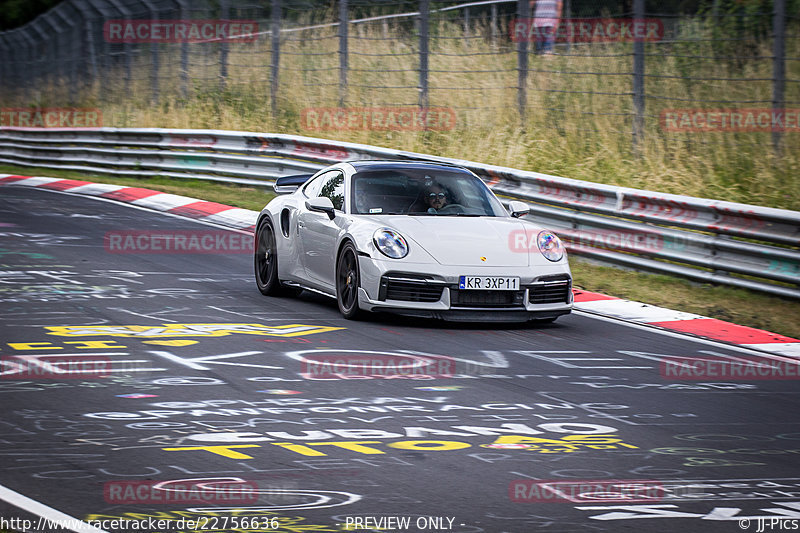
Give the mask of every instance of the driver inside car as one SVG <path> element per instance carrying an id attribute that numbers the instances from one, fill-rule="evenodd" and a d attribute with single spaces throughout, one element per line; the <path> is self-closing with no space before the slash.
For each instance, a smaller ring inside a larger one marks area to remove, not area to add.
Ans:
<path id="1" fill-rule="evenodd" d="M 428 213 L 436 213 L 447 205 L 448 205 L 450 198 L 448 191 L 438 184 L 434 183 L 427 190 L 424 194 L 425 201 L 428 206 Z"/>

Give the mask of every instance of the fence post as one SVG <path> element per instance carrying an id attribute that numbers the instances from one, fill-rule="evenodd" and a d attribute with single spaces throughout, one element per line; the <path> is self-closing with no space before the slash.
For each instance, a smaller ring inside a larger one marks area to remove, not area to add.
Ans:
<path id="1" fill-rule="evenodd" d="M 226 86 L 226 82 L 228 74 L 228 66 L 229 44 L 227 39 L 224 36 L 219 44 L 220 48 L 220 75 L 219 87 L 220 91 L 224 90 Z M 228 20 L 230 16 L 229 9 L 229 4 L 228 0 L 220 0 L 220 14 L 221 22 L 223 23 Z"/>
<path id="2" fill-rule="evenodd" d="M 429 89 L 428 84 L 429 68 L 428 64 L 429 56 L 429 32 L 430 4 L 429 0 L 420 0 L 419 37 L 419 106 L 423 108 L 429 107 Z"/>
<path id="3" fill-rule="evenodd" d="M 497 46 L 498 32 L 498 18 L 497 5 L 493 3 L 491 6 L 491 25 L 491 41 L 493 46 Z"/>
<path id="4" fill-rule="evenodd" d="M 339 75 L 340 79 L 339 90 L 339 106 L 344 107 L 347 99 L 348 77 L 348 26 L 349 22 L 348 7 L 348 0 L 339 0 Z"/>
<path id="5" fill-rule="evenodd" d="M 43 38 L 45 43 L 46 51 L 46 60 L 45 64 L 47 72 L 47 77 L 49 86 L 48 90 L 52 93 L 56 91 L 61 73 L 61 63 L 58 59 L 59 50 L 63 48 L 60 45 L 62 31 L 61 26 L 54 21 L 52 11 L 38 17 L 41 22 L 49 27 L 52 31 L 47 31 L 47 28 L 36 28 L 40 33 L 44 32 Z"/>
<path id="6" fill-rule="evenodd" d="M 524 36 L 517 39 L 518 78 L 518 110 L 521 122 L 524 126 L 526 119 L 527 87 L 528 67 L 528 47 L 527 38 Z M 517 12 L 518 22 L 527 24 L 532 22 L 530 19 L 530 9 L 529 0 L 517 0 Z"/>
<path id="7" fill-rule="evenodd" d="M 280 33 L 281 5 L 280 0 L 271 0 L 271 82 L 270 89 L 271 111 L 273 119 L 277 119 L 278 113 L 277 99 L 278 95 L 279 79 L 280 43 Z"/>
<path id="8" fill-rule="evenodd" d="M 9 54 L 9 64 L 13 74 L 10 74 L 11 87 L 13 87 L 14 96 L 19 99 L 19 88 L 21 88 L 23 83 L 23 74 L 24 70 L 22 62 L 22 54 L 23 48 L 20 43 L 19 30 L 13 29 L 5 33 L 5 39 L 8 44 Z M 8 88 L 9 92 L 12 89 Z"/>
<path id="9" fill-rule="evenodd" d="M 637 157 L 641 155 L 641 150 L 644 137 L 645 88 L 645 80 L 644 76 L 645 68 L 644 48 L 645 44 L 643 39 L 635 39 L 633 46 L 633 100 L 634 114 L 632 132 L 632 136 L 633 152 Z M 645 17 L 645 0 L 634 0 L 634 21 L 642 21 Z"/>
<path id="10" fill-rule="evenodd" d="M 158 78 L 159 74 L 159 66 L 160 60 L 159 51 L 159 44 L 156 42 L 150 42 L 151 58 L 151 85 L 152 93 L 151 98 L 154 105 L 159 104 L 159 82 Z M 151 0 L 141 0 L 141 1 L 149 12 L 151 20 L 158 20 L 159 16 L 158 12 Z"/>
<path id="11" fill-rule="evenodd" d="M 35 50 L 35 43 L 27 32 L 27 28 L 22 26 L 21 35 L 26 44 L 27 58 L 27 66 L 24 74 L 27 86 L 24 94 L 27 96 L 31 95 L 36 88 L 38 79 L 37 64 Z"/>
<path id="12" fill-rule="evenodd" d="M 96 14 L 94 19 L 98 21 L 90 38 L 95 40 L 96 48 L 95 52 L 97 57 L 96 61 L 99 66 L 99 74 L 97 80 L 99 80 L 98 97 L 102 100 L 107 102 L 112 91 L 110 84 L 106 82 L 110 77 L 109 73 L 111 66 L 111 45 L 106 41 L 104 33 L 104 23 L 110 18 L 108 9 L 109 5 L 106 2 L 93 0 L 87 0 Z"/>
<path id="13" fill-rule="evenodd" d="M 785 26 L 786 4 L 785 0 L 774 0 L 773 25 L 774 42 L 773 45 L 773 95 L 772 102 L 773 114 L 778 110 L 783 113 L 785 102 Z M 773 125 L 772 132 L 772 144 L 776 155 L 780 155 L 782 151 L 782 132 Z"/>
<path id="14" fill-rule="evenodd" d="M 80 19 L 77 20 L 66 14 L 64 15 L 65 23 L 69 26 L 70 30 L 68 35 L 69 49 L 69 54 L 70 59 L 67 66 L 68 99 L 71 106 L 76 105 L 77 99 L 77 88 L 79 76 L 81 70 L 81 63 L 79 58 L 83 56 L 82 51 L 82 42 L 80 24 Z M 69 14 L 74 16 L 76 12 L 81 15 L 80 11 L 76 10 Z"/>
<path id="15" fill-rule="evenodd" d="M 75 77 L 75 83 L 71 89 L 71 102 L 76 103 L 78 98 L 78 86 L 79 84 L 84 88 L 91 85 L 86 80 L 93 80 L 97 78 L 97 70 L 94 46 L 92 38 L 92 31 L 91 17 L 86 5 L 80 2 L 75 2 L 74 5 L 79 14 L 78 22 L 75 26 L 78 32 L 79 52 L 78 56 L 81 62 L 80 70 L 77 64 L 72 70 L 77 71 L 82 75 L 81 78 Z"/>
<path id="16" fill-rule="evenodd" d="M 122 43 L 124 70 L 124 94 L 130 94 L 130 84 L 132 71 L 131 66 L 132 45 L 129 43 Z M 130 11 L 118 0 L 109 0 L 113 7 L 117 10 L 124 20 L 128 20 L 132 19 Z"/>
<path id="17" fill-rule="evenodd" d="M 32 46 L 32 54 L 34 79 L 36 83 L 35 87 L 39 89 L 46 84 L 50 77 L 47 66 L 45 54 L 46 40 L 46 34 L 38 28 L 39 20 L 35 19 L 24 26 Z"/>
<path id="18" fill-rule="evenodd" d="M 180 59 L 180 72 L 179 76 L 180 80 L 180 91 L 181 97 L 185 100 L 188 96 L 188 42 L 184 39 L 181 44 Z M 179 7 L 179 19 L 185 22 L 189 17 L 188 0 L 175 0 Z"/>
<path id="19" fill-rule="evenodd" d="M 8 96 L 6 92 L 10 86 L 9 82 L 10 60 L 11 55 L 5 39 L 5 32 L 0 32 L 0 92 L 0 99 L 4 101 L 8 101 Z"/>

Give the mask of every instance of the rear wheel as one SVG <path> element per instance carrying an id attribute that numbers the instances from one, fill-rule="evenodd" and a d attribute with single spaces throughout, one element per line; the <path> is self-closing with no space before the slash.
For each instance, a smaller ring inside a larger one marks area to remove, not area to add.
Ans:
<path id="1" fill-rule="evenodd" d="M 299 294 L 299 289 L 286 287 L 278 280 L 278 262 L 275 231 L 269 218 L 265 218 L 259 226 L 256 235 L 254 258 L 255 277 L 258 289 L 262 294 L 270 296 L 291 295 Z"/>
<path id="2" fill-rule="evenodd" d="M 347 242 L 343 247 L 338 257 L 336 269 L 336 293 L 338 306 L 341 313 L 346 319 L 354 319 L 361 313 L 358 304 L 358 290 L 360 281 L 357 257 L 355 249 L 351 242 Z"/>

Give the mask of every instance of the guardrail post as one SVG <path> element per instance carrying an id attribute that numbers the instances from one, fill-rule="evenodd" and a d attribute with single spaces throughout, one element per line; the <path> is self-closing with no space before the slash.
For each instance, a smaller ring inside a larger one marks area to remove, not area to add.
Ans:
<path id="1" fill-rule="evenodd" d="M 344 107 L 347 99 L 348 75 L 348 26 L 349 22 L 348 7 L 348 0 L 339 0 L 339 7 L 339 74 L 340 78 L 339 91 L 339 106 Z"/>
<path id="2" fill-rule="evenodd" d="M 528 67 L 528 47 L 527 38 L 519 38 L 517 43 L 518 83 L 518 110 L 521 122 L 524 126 L 526 119 L 527 87 Z M 530 9 L 529 0 L 517 0 L 517 15 L 519 22 L 530 23 Z"/>
<path id="3" fill-rule="evenodd" d="M 633 46 L 633 101 L 634 113 L 632 133 L 633 151 L 637 157 L 641 155 L 642 144 L 644 139 L 645 86 L 645 80 L 644 75 L 645 69 L 644 48 L 645 44 L 642 39 L 635 39 Z M 638 20 L 642 21 L 645 17 L 645 0 L 634 0 L 634 20 Z"/>
<path id="4" fill-rule="evenodd" d="M 773 23 L 773 32 L 774 36 L 773 51 L 773 96 L 772 101 L 773 113 L 777 112 L 782 113 L 785 105 L 785 30 L 786 3 L 785 0 L 774 0 Z M 780 155 L 782 151 L 781 140 L 782 142 L 782 131 L 773 124 L 772 133 L 772 144 L 776 155 Z"/>
<path id="5" fill-rule="evenodd" d="M 278 114 L 277 97 L 278 99 L 279 77 L 280 47 L 280 31 L 281 9 L 281 4 L 280 0 L 271 0 L 271 80 L 270 89 L 271 111 L 273 119 L 277 119 Z"/>
<path id="6" fill-rule="evenodd" d="M 223 37 L 223 38 L 219 45 L 220 47 L 220 76 L 219 87 L 220 91 L 224 91 L 228 74 L 228 66 L 229 44 L 227 39 Z M 229 4 L 228 0 L 220 0 L 220 18 L 223 23 L 228 20 L 230 16 L 229 11 Z"/>
<path id="7" fill-rule="evenodd" d="M 428 85 L 429 67 L 428 61 L 429 59 L 429 39 L 430 5 L 429 0 L 420 0 L 419 35 L 419 106 L 426 109 L 429 105 L 429 89 Z"/>

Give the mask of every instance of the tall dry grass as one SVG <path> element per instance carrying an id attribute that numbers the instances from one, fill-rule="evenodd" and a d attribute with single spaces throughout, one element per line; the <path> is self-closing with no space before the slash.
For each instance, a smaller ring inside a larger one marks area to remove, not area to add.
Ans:
<path id="1" fill-rule="evenodd" d="M 477 24 L 466 38 L 462 26 L 441 21 L 431 28 L 430 105 L 452 107 L 457 111 L 457 125 L 452 131 L 311 131 L 302 129 L 300 118 L 303 108 L 339 106 L 338 41 L 334 29 L 292 33 L 282 43 L 278 117 L 270 115 L 270 41 L 230 45 L 229 74 L 225 87 L 220 87 L 217 45 L 191 45 L 189 97 L 180 96 L 178 45 L 163 49 L 159 104 L 152 104 L 149 52 L 142 52 L 135 61 L 133 79 L 125 81 L 121 66 L 113 67 L 101 82 L 88 86 L 80 95 L 80 106 L 101 106 L 106 126 L 124 127 L 205 128 L 300 134 L 466 159 L 616 185 L 800 210 L 800 132 L 785 133 L 782 155 L 772 153 L 770 133 L 672 133 L 661 130 L 658 113 L 667 108 L 770 107 L 766 104 L 724 105 L 713 100 L 742 101 L 771 100 L 772 62 L 768 59 L 737 61 L 705 59 L 719 55 L 702 24 L 684 23 L 678 37 L 693 40 L 674 44 L 647 44 L 646 135 L 638 158 L 632 153 L 631 43 L 576 45 L 567 55 L 531 56 L 527 90 L 527 116 L 522 122 L 517 111 L 517 60 L 513 45 L 505 38 L 493 43 L 488 26 Z M 348 106 L 393 106 L 418 104 L 417 43 L 411 26 L 359 26 L 351 31 Z M 21 97 L 26 104 L 64 104 L 67 90 L 55 85 Z M 771 56 L 770 43 L 751 43 L 748 55 Z M 800 101 L 800 83 L 787 83 L 786 101 Z M 787 57 L 800 57 L 800 38 L 787 39 Z M 800 79 L 800 61 L 787 61 L 787 79 Z M 747 78 L 748 82 L 713 80 L 707 78 Z"/>

